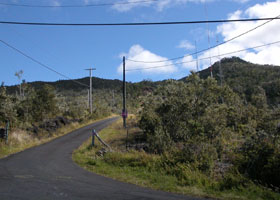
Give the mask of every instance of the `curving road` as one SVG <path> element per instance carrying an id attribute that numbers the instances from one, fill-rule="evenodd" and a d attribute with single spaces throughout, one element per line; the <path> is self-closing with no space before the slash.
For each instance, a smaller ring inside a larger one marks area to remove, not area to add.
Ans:
<path id="1" fill-rule="evenodd" d="M 137 199 L 161 199 L 159 200 L 191 199 L 195 200 L 195 198 L 165 192 L 157 191 L 117 181 L 91 173 L 77 166 L 72 160 L 72 154 L 73 150 L 79 147 L 84 141 L 90 137 L 90 130 L 94 128 L 98 131 L 104 128 L 118 118 L 110 118 L 79 129 L 45 144 L 29 149 L 2 159 L 0 159 L 0 200 L 16 200 L 20 199 L 33 200 L 53 200 L 57 199 L 61 200 L 65 199 L 70 200 L 98 200 L 107 199 L 114 200 Z"/>

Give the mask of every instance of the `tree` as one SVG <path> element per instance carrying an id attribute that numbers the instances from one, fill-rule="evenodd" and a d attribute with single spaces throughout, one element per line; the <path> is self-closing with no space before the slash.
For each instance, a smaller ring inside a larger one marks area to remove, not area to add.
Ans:
<path id="1" fill-rule="evenodd" d="M 19 90 L 20 98 L 22 98 L 22 92 L 21 83 L 21 79 L 23 74 L 23 70 L 21 70 L 17 72 L 16 71 L 15 76 L 18 77 L 19 83 Z"/>
<path id="2" fill-rule="evenodd" d="M 55 93 L 55 91 L 53 87 L 48 85 L 44 85 L 41 89 L 37 90 L 36 91 L 33 99 L 32 100 L 32 109 L 31 113 L 35 121 L 41 121 L 44 119 L 50 118 L 56 116 L 59 112 L 59 108 L 58 110 L 57 103 Z"/>
<path id="3" fill-rule="evenodd" d="M 202 142 L 208 142 L 213 143 L 219 136 L 229 134 L 241 132 L 242 124 L 246 124 L 250 126 L 248 118 L 247 120 L 246 108 L 239 96 L 235 93 L 227 86 L 219 86 L 217 81 L 213 78 L 209 78 L 205 80 L 201 79 L 194 73 L 187 78 L 186 83 L 177 81 L 169 81 L 155 92 L 156 96 L 151 95 L 143 105 L 142 112 L 140 116 L 140 127 L 144 130 L 146 138 L 153 151 L 158 152 L 162 152 L 167 149 L 169 149 L 171 145 L 182 142 L 187 142 L 190 140 L 198 140 Z"/>
<path id="4" fill-rule="evenodd" d="M 6 87 L 2 86 L 0 88 L 0 123 L 5 123 L 7 119 L 8 120 L 11 122 L 16 122 L 16 113 L 13 102 L 12 103 L 12 98 L 8 95 L 7 95 L 6 91 Z"/>
<path id="5" fill-rule="evenodd" d="M 24 90 L 26 94 L 17 104 L 16 106 L 17 114 L 17 118 L 18 118 L 20 122 L 34 122 L 33 116 L 32 115 L 32 111 L 34 107 L 33 103 L 35 98 L 36 98 L 36 93 L 34 89 L 30 86 L 26 84 L 25 84 L 24 88 L 25 88 Z"/>

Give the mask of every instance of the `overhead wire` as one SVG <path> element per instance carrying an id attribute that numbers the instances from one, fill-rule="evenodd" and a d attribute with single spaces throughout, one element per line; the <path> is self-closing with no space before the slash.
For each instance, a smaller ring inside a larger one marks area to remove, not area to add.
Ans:
<path id="1" fill-rule="evenodd" d="M 159 0 L 141 0 L 137 1 L 126 1 L 111 3 L 103 3 L 93 4 L 75 5 L 32 5 L 28 4 L 10 3 L 6 3 L 0 2 L 0 5 L 10 6 L 21 7 L 40 8 L 76 8 L 93 7 L 102 7 L 106 6 L 123 5 L 136 4 L 147 3 L 156 2 Z"/>
<path id="2" fill-rule="evenodd" d="M 225 56 L 238 53 L 249 50 L 260 48 L 267 46 L 268 46 L 280 43 L 280 41 L 277 41 L 269 43 L 263 45 L 259 45 L 257 46 L 251 47 L 244 49 L 238 50 L 231 52 L 225 53 L 218 55 L 211 56 L 212 59 L 214 57 L 219 58 L 221 56 Z M 171 64 L 164 65 L 151 67 L 142 68 L 128 69 L 125 71 L 133 71 L 146 70 L 150 69 L 161 68 L 171 66 L 183 64 L 196 62 L 196 60 L 192 60 L 192 61 L 179 62 Z M 209 57 L 205 57 L 203 58 L 197 59 L 198 61 L 205 60 L 210 58 L 210 55 Z"/>
<path id="3" fill-rule="evenodd" d="M 143 26 L 164 25 L 172 25 L 189 24 L 193 24 L 214 23 L 225 23 L 242 22 L 261 21 L 265 21 L 269 20 L 271 21 L 276 19 L 280 19 L 280 15 L 276 17 L 264 18 L 258 18 L 240 19 L 220 20 L 212 20 L 206 21 L 208 20 L 188 21 L 179 21 L 159 22 L 139 22 L 131 23 L 127 22 L 121 23 L 64 23 L 36 22 L 30 22 L 10 21 L 0 21 L 0 24 L 6 24 L 21 25 L 42 26 Z"/>
<path id="4" fill-rule="evenodd" d="M 272 18 L 262 18 L 240 19 L 223 20 L 189 21 L 163 22 L 159 22 L 137 23 L 52 23 L 30 22 L 26 22 L 4 21 L 0 21 L 0 24 L 26 25 L 54 26 L 132 26 L 155 25 L 165 25 L 188 24 L 211 23 L 222 23 L 239 22 L 262 21 L 266 21 L 266 22 L 255 27 L 234 37 L 216 45 L 207 48 L 187 55 L 182 56 L 164 60 L 154 61 L 141 61 L 129 59 L 126 60 L 133 62 L 148 63 L 158 63 L 176 60 L 204 52 L 222 45 L 234 40 L 259 28 L 276 19 L 280 19 L 280 14 L 276 17 Z M 4 44 L 9 47 L 26 57 L 30 59 L 34 62 L 63 77 L 73 81 L 81 85 L 88 87 L 88 86 L 84 84 L 74 80 L 60 73 L 28 55 L 18 49 L 14 47 L 2 40 L 0 40 Z M 159 68 L 161 67 L 172 66 L 170 65 L 164 65 L 162 66 L 150 67 L 145 69 Z M 188 62 L 181 62 L 175 64 L 182 64 Z M 144 68 L 139 69 L 132 69 L 135 70 L 143 70 Z M 137 1 L 140 2 L 149 2 L 147 1 Z M 253 47 L 249 49 L 256 48 L 260 48 L 258 47 Z M 202 59 L 208 59 L 212 57 L 210 57 Z M 131 70 L 125 70 L 128 71 L 133 71 Z M 244 51 L 243 49 L 239 51 Z M 261 47 L 266 45 L 262 45 Z M 272 44 L 267 44 L 270 45 Z M 235 53 L 237 52 L 232 52 Z M 233 53 L 228 53 L 231 54 Z"/>
<path id="5" fill-rule="evenodd" d="M 6 46 L 12 49 L 18 53 L 31 60 L 35 63 L 36 63 L 41 66 L 61 76 L 78 84 L 84 86 L 89 87 L 89 86 L 78 81 L 74 80 L 67 76 L 57 71 L 50 67 L 45 64 L 44 64 L 36 59 L 28 55 L 22 51 L 8 43 L 0 39 L 0 42 Z"/>
<path id="6" fill-rule="evenodd" d="M 169 61 L 176 60 L 191 56 L 197 54 L 199 54 L 212 49 L 230 42 L 251 32 L 263 26 L 276 19 L 280 19 L 280 15 L 276 16 L 278 17 L 272 18 L 264 23 L 261 24 L 249 30 L 238 35 L 213 46 L 209 47 L 205 49 L 199 50 L 201 51 L 193 52 L 193 53 L 182 56 L 172 58 L 163 60 L 155 61 L 142 61 L 130 59 L 126 59 L 129 61 L 133 62 L 148 63 L 158 63 L 165 62 Z"/>
<path id="7" fill-rule="evenodd" d="M 50 59 L 51 58 L 56 58 L 54 59 L 62 61 L 61 57 L 57 56 L 57 54 L 54 54 L 53 51 L 49 51 L 44 48 L 45 47 L 39 46 L 38 42 L 36 42 L 33 40 L 27 37 L 22 33 L 20 32 L 11 25 L 7 25 L 7 28 L 14 32 L 17 36 L 27 42 L 28 42 L 29 45 L 36 49 L 40 51 L 45 55 L 48 55 Z"/>

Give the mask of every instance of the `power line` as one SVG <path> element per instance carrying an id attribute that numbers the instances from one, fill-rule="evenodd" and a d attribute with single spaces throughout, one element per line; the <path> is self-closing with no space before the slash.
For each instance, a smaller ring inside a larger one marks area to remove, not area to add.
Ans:
<path id="1" fill-rule="evenodd" d="M 280 43 L 280 41 L 276 41 L 276 42 L 269 43 L 262 45 L 252 47 L 231 52 L 226 53 L 218 55 L 212 56 L 211 56 L 211 58 L 215 57 L 219 58 L 220 56 L 224 56 L 238 53 L 249 50 L 263 47 L 268 46 L 275 44 L 276 44 Z M 164 65 L 151 67 L 141 68 L 131 69 L 125 70 L 128 71 L 136 71 L 150 69 L 160 68 L 176 65 L 190 63 L 196 62 L 196 60 L 191 60 L 193 61 L 180 62 L 176 62 L 178 63 Z M 198 59 L 199 61 L 209 59 L 210 57 L 206 57 Z"/>
<path id="2" fill-rule="evenodd" d="M 28 39 L 30 38 L 25 37 L 25 35 L 12 27 L 11 25 L 6 26 L 12 31 L 13 31 L 17 34 L 19 38 L 23 39 L 24 41 L 28 41 L 29 45 L 30 45 L 37 49 L 38 50 L 43 51 L 41 52 L 45 55 L 49 55 L 50 58 L 53 57 L 57 60 L 58 60 L 62 61 L 61 57 L 58 56 L 51 51 L 46 50 L 46 49 L 41 46 L 38 45 L 38 42 L 33 42 L 35 41 Z"/>
<path id="3" fill-rule="evenodd" d="M 22 51 L 2 40 L 0 38 L 0 42 L 7 46 L 8 47 L 12 49 L 20 54 L 36 63 L 45 68 L 61 76 L 74 82 L 83 86 L 84 86 L 88 87 L 89 86 L 78 81 L 74 80 L 67 76 L 55 70 L 32 57 L 28 55 Z"/>
<path id="4" fill-rule="evenodd" d="M 177 57 L 164 60 L 156 61 L 140 61 L 138 60 L 126 59 L 132 62 L 149 63 L 159 63 L 169 61 L 181 59 L 185 57 L 191 56 L 197 54 L 202 53 L 206 51 L 210 50 L 219 46 L 223 45 L 236 39 L 253 31 L 261 27 L 274 20 L 275 19 L 279 19 L 280 15 L 277 16 L 277 17 L 269 19 L 270 20 L 265 22 L 249 30 L 238 35 L 223 42 L 218 44 L 196 52 L 186 55 Z"/>
<path id="5" fill-rule="evenodd" d="M 23 7 L 40 8 L 77 8 L 94 7 L 102 7 L 106 6 L 123 5 L 136 4 L 145 3 L 149 3 L 159 1 L 157 0 L 138 0 L 140 1 L 136 1 L 130 2 L 131 1 L 125 2 L 107 3 L 92 4 L 78 5 L 35 5 L 25 4 L 7 3 L 0 3 L 0 5 L 10 6 Z"/>
<path id="6" fill-rule="evenodd" d="M 278 15 L 276 18 L 259 18 L 241 19 L 221 20 L 211 20 L 207 21 L 203 20 L 195 21 L 180 21 L 160 22 L 148 22 L 128 23 L 53 23 L 45 22 L 47 23 L 41 22 L 29 22 L 9 21 L 0 21 L 0 24 L 24 25 L 41 26 L 141 26 L 162 25 L 172 25 L 189 24 L 193 24 L 214 23 L 227 23 L 240 22 L 261 21 L 265 21 L 269 20 L 271 21 L 275 19 L 280 19 Z"/>

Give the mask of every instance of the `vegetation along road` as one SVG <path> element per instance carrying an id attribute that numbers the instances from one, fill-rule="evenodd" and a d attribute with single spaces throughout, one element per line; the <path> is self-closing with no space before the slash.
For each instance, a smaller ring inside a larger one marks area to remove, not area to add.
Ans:
<path id="1" fill-rule="evenodd" d="M 79 129 L 59 138 L 47 143 L 10 156 L 0 160 L 0 200 L 13 199 L 37 199 L 35 200 L 49 199 L 126 199 L 196 199 L 184 196 L 142 188 L 134 185 L 120 182 L 94 174 L 84 170 L 72 162 L 72 151 L 77 148 L 90 136 L 91 129 L 95 129 L 99 131 L 117 119 L 118 118 L 110 118 Z"/>

